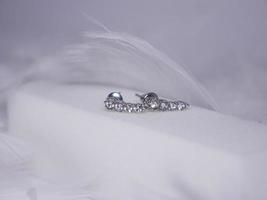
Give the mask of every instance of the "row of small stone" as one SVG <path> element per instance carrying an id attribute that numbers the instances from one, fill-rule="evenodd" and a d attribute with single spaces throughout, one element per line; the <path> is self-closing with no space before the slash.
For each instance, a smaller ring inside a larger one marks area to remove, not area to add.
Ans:
<path id="1" fill-rule="evenodd" d="M 147 110 L 152 110 L 145 107 L 144 104 L 138 103 L 128 103 L 121 101 L 117 101 L 111 98 L 105 101 L 104 100 L 105 106 L 108 110 L 113 110 L 119 112 L 126 112 L 133 113 L 131 112 L 139 113 L 143 112 Z M 173 101 L 175 102 L 163 100 L 160 99 L 159 107 L 158 108 L 153 110 L 154 111 L 172 111 L 176 110 L 181 111 L 186 109 L 190 106 L 186 103 L 181 101 Z"/>
<path id="2" fill-rule="evenodd" d="M 145 108 L 143 104 L 139 103 L 126 103 L 122 101 L 114 101 L 109 99 L 104 102 L 105 103 L 105 107 L 109 110 L 113 110 L 119 112 L 130 112 L 128 113 L 134 112 L 138 113 L 146 111 L 145 110 Z"/>
<path id="3" fill-rule="evenodd" d="M 182 101 L 168 101 L 160 99 L 159 110 L 162 111 L 174 111 L 176 110 L 181 111 L 187 109 L 189 106 L 190 105 Z"/>

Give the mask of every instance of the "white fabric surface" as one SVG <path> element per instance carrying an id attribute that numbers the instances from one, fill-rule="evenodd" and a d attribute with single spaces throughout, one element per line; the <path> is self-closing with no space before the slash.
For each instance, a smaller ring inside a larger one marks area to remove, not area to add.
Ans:
<path id="1" fill-rule="evenodd" d="M 76 84 L 89 84 L 96 83 L 102 85 L 109 85 L 125 87 L 145 91 L 151 91 L 156 89 L 158 93 L 170 98 L 176 99 L 182 96 L 184 100 L 195 105 L 199 105 L 208 108 L 214 109 L 216 106 L 213 100 L 205 90 L 191 75 L 186 72 L 182 66 L 177 64 L 161 52 L 156 49 L 148 43 L 138 38 L 123 34 L 115 33 L 109 31 L 104 33 L 88 33 L 83 43 L 68 47 L 65 52 L 46 58 L 40 59 L 28 66 L 27 70 L 19 70 L 14 74 L 7 68 L 3 68 L 5 77 L 0 83 L 0 114 L 1 130 L 5 130 L 9 128 L 8 124 L 11 124 L 7 116 L 8 108 L 7 110 L 8 97 L 12 91 L 28 82 L 34 81 L 43 80 L 53 83 Z M 9 147 L 16 145 L 6 136 L 7 145 L 3 144 L 1 155 L 1 159 L 6 160 L 6 165 L 1 168 L 3 172 L 2 184 L 11 183 L 12 186 L 6 191 L 6 187 L 0 197 L 7 199 L 13 198 L 18 199 L 29 198 L 34 199 L 73 199 L 90 198 L 90 193 L 89 186 L 64 186 L 54 187 L 56 185 L 43 179 L 38 178 L 32 182 L 32 169 L 23 160 L 31 160 L 30 157 L 24 156 L 25 151 L 31 150 L 36 153 L 36 149 L 29 144 L 30 140 L 26 141 L 26 149 L 22 148 L 14 153 L 21 158 L 21 162 L 17 164 L 5 154 L 10 151 Z M 29 122 L 28 125 L 34 127 L 35 123 Z M 36 188 L 36 182 L 41 186 Z M 17 135 L 24 130 L 19 130 Z M 50 147 L 46 147 L 47 152 Z M 23 183 L 23 188 L 19 183 Z"/>
<path id="2" fill-rule="evenodd" d="M 267 164 L 267 153 L 266 149 L 267 137 L 267 128 L 261 124 L 244 121 L 193 106 L 190 110 L 183 112 L 175 112 L 131 114 L 108 112 L 104 110 L 103 101 L 109 91 L 118 90 L 118 87 L 71 85 L 59 85 L 43 83 L 33 83 L 18 90 L 9 101 L 9 126 L 12 133 L 30 143 L 34 150 L 34 174 L 50 183 L 56 183 L 65 187 L 86 188 L 90 197 L 96 199 L 198 199 L 230 199 L 266 199 L 267 195 L 266 191 L 267 177 L 264 172 Z M 120 89 L 127 100 L 134 101 L 134 90 Z"/>
<path id="3" fill-rule="evenodd" d="M 213 100 L 201 85 L 179 65 L 144 41 L 127 35 L 108 32 L 107 33 L 87 34 L 86 42 L 67 48 L 68 53 L 35 60 L 22 70 L 5 67 L 1 68 L 1 74 L 5 78 L 0 81 L 1 130 L 5 130 L 8 126 L 13 134 L 24 138 L 25 145 L 22 141 L 1 134 L 1 156 L 0 199 L 50 199 L 64 199 L 112 198 L 119 199 L 128 197 L 134 199 L 221 199 L 238 199 L 240 194 L 245 199 L 265 199 L 266 176 L 263 172 L 266 167 L 266 127 L 260 124 L 243 121 L 193 106 L 191 111 L 183 113 L 168 113 L 162 116 L 158 113 L 136 116 L 118 115 L 117 119 L 111 118 L 115 113 L 104 113 L 102 102 L 108 91 L 99 88 L 91 89 L 91 93 L 86 93 L 87 89 L 81 86 L 95 83 L 127 88 L 126 93 L 133 90 L 154 91 L 167 98 L 176 99 L 181 98 L 191 104 L 213 109 L 217 106 Z M 14 88 L 34 80 L 43 80 L 56 83 L 64 83 L 68 85 L 63 87 L 32 86 L 32 90 L 22 90 L 9 100 L 10 110 L 6 110 L 7 98 Z M 89 95 L 93 96 L 92 100 L 97 100 L 95 106 L 89 108 Z M 90 136 L 97 141 L 104 141 L 105 143 L 94 142 L 83 139 Z M 99 125 L 99 119 L 106 121 L 108 126 Z M 131 131 L 130 137 L 120 126 L 123 122 L 123 128 Z M 33 151 L 33 165 L 31 164 L 32 158 L 28 151 Z M 113 132 L 117 133 L 117 137 L 110 137 Z M 99 132 L 106 135 L 103 138 L 99 137 Z M 93 164 L 89 158 L 98 159 Z M 9 121 L 5 112 L 9 111 Z M 124 139 L 124 143 L 115 138 Z M 86 151 L 89 147 L 93 151 Z M 18 61 L 22 65 L 26 63 Z M 80 86 L 69 86 L 72 84 Z"/>

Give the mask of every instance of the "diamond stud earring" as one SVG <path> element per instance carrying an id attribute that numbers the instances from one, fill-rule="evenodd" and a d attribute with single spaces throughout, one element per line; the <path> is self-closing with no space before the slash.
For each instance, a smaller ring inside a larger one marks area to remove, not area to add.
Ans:
<path id="1" fill-rule="evenodd" d="M 159 108 L 160 104 L 160 102 L 159 98 L 157 94 L 152 92 L 149 92 L 149 93 L 142 95 L 136 94 L 136 96 L 140 97 L 140 98 L 143 102 L 144 106 L 149 109 L 155 110 Z"/>
<path id="2" fill-rule="evenodd" d="M 170 111 L 177 110 L 181 111 L 189 108 L 190 106 L 189 104 L 182 101 L 169 101 L 164 99 L 160 99 L 156 93 L 150 92 L 142 95 L 136 94 L 136 96 L 140 97 L 140 98 L 144 105 L 146 109 L 154 111 Z"/>

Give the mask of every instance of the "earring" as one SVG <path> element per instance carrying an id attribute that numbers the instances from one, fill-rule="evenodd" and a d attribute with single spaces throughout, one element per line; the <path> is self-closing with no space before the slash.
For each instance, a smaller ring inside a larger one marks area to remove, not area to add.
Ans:
<path id="1" fill-rule="evenodd" d="M 189 104 L 182 101 L 169 101 L 164 99 L 160 99 L 156 93 L 150 92 L 142 95 L 136 94 L 136 96 L 140 97 L 140 98 L 144 105 L 146 109 L 154 111 L 168 111 L 166 110 L 172 111 L 177 110 L 181 111 L 189 108 L 190 106 Z"/>
<path id="2" fill-rule="evenodd" d="M 118 101 L 123 101 L 123 98 L 120 92 L 113 92 L 109 94 L 107 98 L 111 98 Z"/>
<path id="3" fill-rule="evenodd" d="M 120 112 L 127 112 L 131 113 L 134 112 L 138 113 L 146 111 L 145 110 L 144 105 L 140 103 L 128 103 L 123 101 L 123 99 L 122 95 L 118 92 L 113 92 L 108 95 L 106 100 L 104 101 L 105 107 L 109 110 Z"/>
<path id="4" fill-rule="evenodd" d="M 189 108 L 191 106 L 190 105 L 182 101 L 169 101 L 164 99 L 160 99 L 156 93 L 152 92 L 147 93 L 142 95 L 136 94 L 136 96 L 137 96 L 141 99 L 142 103 L 130 103 L 124 102 L 122 95 L 118 92 L 113 92 L 109 94 L 104 102 L 105 106 L 108 110 L 120 112 L 127 112 L 131 113 L 134 112 L 138 113 L 146 111 L 172 111 L 177 110 L 181 111 Z"/>
<path id="5" fill-rule="evenodd" d="M 139 99 L 143 100 L 142 101 L 145 107 L 149 109 L 155 110 L 159 108 L 160 104 L 160 100 L 157 94 L 152 92 L 149 92 L 149 93 L 141 95 L 137 94 L 135 95 L 141 98 Z"/>

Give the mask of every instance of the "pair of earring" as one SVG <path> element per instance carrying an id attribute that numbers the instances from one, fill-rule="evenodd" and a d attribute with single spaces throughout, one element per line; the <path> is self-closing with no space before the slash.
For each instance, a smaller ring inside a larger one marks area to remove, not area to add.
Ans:
<path id="1" fill-rule="evenodd" d="M 181 111 L 188 109 L 190 106 L 189 104 L 182 101 L 169 101 L 164 99 L 160 99 L 156 93 L 152 92 L 147 93 L 142 95 L 136 94 L 141 100 L 141 103 L 128 103 L 124 101 L 122 96 L 120 92 L 113 92 L 109 94 L 104 102 L 105 106 L 108 110 L 120 112 L 139 113 L 146 111 L 172 111 L 176 110 Z"/>

